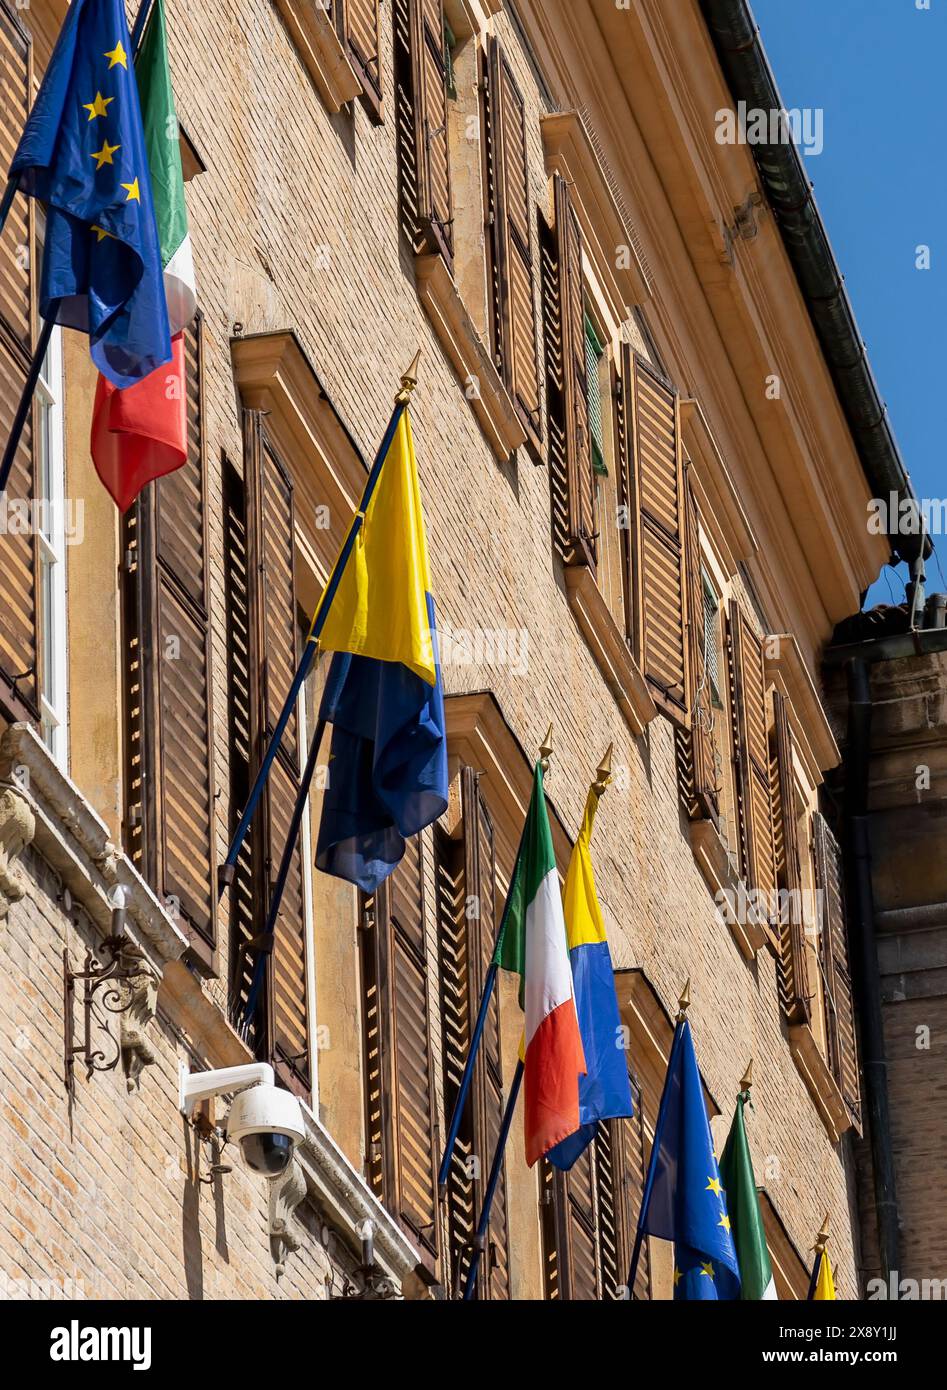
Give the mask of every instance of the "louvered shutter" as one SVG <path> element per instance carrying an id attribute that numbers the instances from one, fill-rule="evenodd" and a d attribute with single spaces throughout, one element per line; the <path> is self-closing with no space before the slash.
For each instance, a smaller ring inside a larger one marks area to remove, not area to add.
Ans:
<path id="1" fill-rule="evenodd" d="M 403 861 L 374 895 L 363 901 L 361 943 L 361 971 L 363 999 L 366 1125 L 368 1139 L 367 1176 L 376 1195 L 419 1245 L 427 1265 L 432 1270 L 438 1251 L 436 1176 L 437 1160 L 427 956 L 424 908 L 424 869 L 421 837 L 409 841 Z"/>
<path id="2" fill-rule="evenodd" d="M 273 732 L 296 669 L 297 620 L 294 581 L 293 484 L 267 436 L 262 411 L 245 411 L 245 456 L 247 508 L 248 571 L 251 583 L 251 670 L 259 684 L 253 704 L 253 772 L 259 764 Z M 277 918 L 268 973 L 269 1039 L 273 1065 L 285 1085 L 305 1096 L 310 1088 L 307 970 L 307 935 L 301 845 L 296 846 Z M 267 780 L 259 822 L 262 839 L 261 862 L 266 893 L 259 893 L 258 929 L 264 925 L 269 898 L 285 846 L 298 788 L 300 765 L 297 712 L 293 710 Z"/>
<path id="3" fill-rule="evenodd" d="M 487 210 L 493 338 L 498 367 L 532 446 L 538 451 L 542 441 L 538 354 L 536 336 L 528 156 L 524 103 L 510 66 L 497 39 L 490 37 L 483 77 L 484 123 L 486 146 Z"/>
<path id="4" fill-rule="evenodd" d="M 646 1170 L 644 1120 L 642 1094 L 636 1078 L 631 1075 L 631 1087 L 634 1113 L 632 1117 L 609 1122 L 613 1132 L 618 1131 L 618 1140 L 613 1139 L 613 1150 L 620 1157 L 621 1218 L 621 1258 L 619 1264 L 619 1286 L 624 1290 L 631 1260 L 643 1196 Z M 634 1299 L 645 1300 L 650 1299 L 650 1272 L 648 1242 L 644 1241 L 641 1249 L 634 1288 L 631 1295 Z"/>
<path id="5" fill-rule="evenodd" d="M 679 786 L 684 806 L 690 819 L 709 819 L 718 824 L 719 810 L 715 747 L 713 732 L 715 717 L 706 655 L 707 633 L 699 538 L 699 514 L 690 479 L 690 464 L 685 470 L 686 568 L 688 588 L 688 659 L 690 664 L 693 707 L 690 729 L 676 729 L 676 749 Z"/>
<path id="6" fill-rule="evenodd" d="M 634 653 L 658 708 L 677 724 L 689 725 L 691 683 L 687 647 L 688 602 L 685 558 L 686 527 L 678 397 L 675 391 L 626 345 L 623 349 L 623 393 L 626 404 L 626 425 L 633 437 L 626 446 L 627 455 L 634 460 L 628 491 L 628 513 L 633 623 L 632 640 Z"/>
<path id="7" fill-rule="evenodd" d="M 774 737 L 772 748 L 772 780 L 775 865 L 778 888 L 789 896 L 782 899 L 779 921 L 780 952 L 778 966 L 778 984 L 780 1003 L 785 1016 L 789 1022 L 809 1021 L 810 1013 L 807 956 L 801 907 L 802 884 L 795 804 L 791 734 L 785 697 L 779 690 L 773 693 Z"/>
<path id="8" fill-rule="evenodd" d="M 380 120 L 382 107 L 382 85 L 380 61 L 381 38 L 380 27 L 380 0 L 335 0 L 338 6 L 336 21 L 350 61 L 362 84 L 364 94 L 374 118 Z"/>
<path id="9" fill-rule="evenodd" d="M 729 637 L 730 641 L 736 738 L 734 752 L 737 773 L 739 817 L 743 850 L 743 870 L 747 885 L 772 900 L 776 889 L 772 796 L 770 780 L 769 723 L 763 646 L 736 602 L 730 604 Z"/>
<path id="10" fill-rule="evenodd" d="M 36 540 L 32 526 L 17 524 L 17 504 L 26 504 L 37 494 L 34 469 L 32 417 L 28 417 L 6 489 L 6 532 L 0 539 L 3 560 L 0 566 L 0 689 L 10 702 L 10 712 L 15 718 L 38 717 L 36 665 L 38 661 L 36 568 Z M 0 242 L 0 450 L 7 441 L 25 381 L 32 350 L 32 259 L 34 254 L 32 201 L 17 195 L 14 199 Z M 31 42 L 6 2 L 0 0 L 0 90 L 3 119 L 0 123 L 0 170 L 6 171 L 12 159 L 29 111 L 31 87 Z"/>
<path id="11" fill-rule="evenodd" d="M 125 652 L 126 789 L 125 838 L 130 856 L 191 938 L 193 950 L 207 966 L 215 943 L 215 799 L 211 697 L 206 491 L 202 411 L 201 329 L 199 320 L 185 332 L 185 382 L 188 416 L 188 457 L 183 467 L 150 483 L 123 519 L 123 636 Z"/>
<path id="12" fill-rule="evenodd" d="M 468 1051 L 472 1026 L 493 951 L 496 928 L 496 880 L 493 826 L 473 768 L 461 768 L 462 840 L 451 840 L 439 826 L 435 833 L 441 985 L 441 1014 L 445 1084 L 445 1114 L 451 1115 Z M 449 1177 L 447 1199 L 450 1271 L 454 1289 L 462 1288 L 469 1260 L 470 1242 L 499 1135 L 505 1103 L 502 1082 L 498 994 L 494 992 Z M 504 1169 L 494 1198 L 487 1251 L 481 1261 L 476 1297 L 505 1300 L 510 1297 L 506 1181 Z"/>
<path id="13" fill-rule="evenodd" d="M 817 887 L 820 893 L 820 957 L 824 987 L 828 1060 L 854 1125 L 861 1132 L 860 1083 L 845 908 L 843 868 L 840 848 L 825 818 L 817 812 L 813 818 L 814 853 Z"/>
<path id="14" fill-rule="evenodd" d="M 394 34 L 394 61 L 400 209 L 402 229 L 415 252 L 439 252 L 452 272 L 454 250 L 447 117 L 446 62 L 442 0 L 393 0 Z"/>

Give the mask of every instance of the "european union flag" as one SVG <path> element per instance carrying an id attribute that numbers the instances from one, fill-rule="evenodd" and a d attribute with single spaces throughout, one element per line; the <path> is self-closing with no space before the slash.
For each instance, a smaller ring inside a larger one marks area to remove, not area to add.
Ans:
<path id="1" fill-rule="evenodd" d="M 418 833 L 446 810 L 448 781 L 443 692 L 435 638 L 434 647 L 436 679 L 433 687 L 403 664 L 342 653 L 333 656 L 319 716 L 333 725 L 330 762 L 317 847 L 316 866 L 321 870 L 354 883 L 368 893 L 374 892 L 404 856 L 406 839 Z M 432 639 L 435 632 L 433 601 L 428 594 L 428 610 Z"/>
<path id="2" fill-rule="evenodd" d="M 675 1242 L 674 1297 L 680 1300 L 732 1300 L 740 1297 L 739 1269 L 705 1103 L 689 1022 L 685 1017 L 676 1030 L 657 1122 L 649 1179 L 653 1176 L 649 1201 L 642 1227 L 645 1233 Z"/>
<path id="3" fill-rule="evenodd" d="M 133 384 L 172 358 L 161 258 L 133 59 L 123 0 L 73 0 L 9 171 L 23 193 L 43 200 L 47 208 L 39 310 L 47 318 L 55 305 L 55 321 L 89 334 L 91 357 L 100 371 L 120 389 Z"/>

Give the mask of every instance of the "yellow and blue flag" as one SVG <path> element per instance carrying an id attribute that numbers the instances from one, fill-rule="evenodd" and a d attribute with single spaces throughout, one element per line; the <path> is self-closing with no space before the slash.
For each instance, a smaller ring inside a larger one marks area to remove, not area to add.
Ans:
<path id="1" fill-rule="evenodd" d="M 572 853 L 563 893 L 563 905 L 580 1032 L 586 1061 L 586 1074 L 579 1077 L 579 1129 L 548 1151 L 546 1156 L 556 1168 L 568 1172 L 594 1137 L 598 1121 L 633 1115 L 633 1107 L 624 1039 L 617 1001 L 612 963 L 601 909 L 597 898 L 590 849 L 592 827 L 601 794 L 593 787 L 589 792 L 580 832 Z"/>
<path id="2" fill-rule="evenodd" d="M 827 1252 L 824 1247 L 816 1251 L 816 1258 L 810 1283 L 808 1299 L 815 1301 L 836 1301 L 836 1294 L 832 1266 Z"/>
<path id="3" fill-rule="evenodd" d="M 55 321 L 89 335 L 91 356 L 99 370 L 118 388 L 129 387 L 171 359 L 171 345 L 160 248 L 133 59 L 123 0 L 72 0 L 9 172 L 23 194 L 41 199 L 46 205 L 46 225 L 40 287 L 40 311 L 47 318 L 55 306 Z"/>
<path id="4" fill-rule="evenodd" d="M 740 1274 L 723 1187 L 720 1178 L 689 1022 L 685 1018 L 677 1027 L 660 1108 L 651 1161 L 655 1169 L 650 1199 L 642 1226 L 646 1233 L 675 1243 L 674 1298 L 678 1300 L 734 1300 L 740 1297 Z"/>
<path id="5" fill-rule="evenodd" d="M 404 409 L 320 636 L 320 647 L 334 652 L 319 715 L 333 726 L 329 768 L 317 846 L 316 867 L 372 893 L 404 857 L 405 841 L 439 817 L 448 806 L 448 779 L 444 705 L 425 532 L 410 420 Z"/>

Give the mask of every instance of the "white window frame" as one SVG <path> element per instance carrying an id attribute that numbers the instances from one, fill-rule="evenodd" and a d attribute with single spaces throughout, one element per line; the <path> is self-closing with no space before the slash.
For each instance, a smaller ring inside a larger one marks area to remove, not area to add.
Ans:
<path id="1" fill-rule="evenodd" d="M 58 325 L 53 329 L 36 386 L 38 470 L 41 503 L 38 520 L 40 632 L 43 640 L 39 694 L 42 736 L 58 766 L 68 772 L 68 653 L 65 512 L 64 391 L 62 352 L 62 330 Z"/>

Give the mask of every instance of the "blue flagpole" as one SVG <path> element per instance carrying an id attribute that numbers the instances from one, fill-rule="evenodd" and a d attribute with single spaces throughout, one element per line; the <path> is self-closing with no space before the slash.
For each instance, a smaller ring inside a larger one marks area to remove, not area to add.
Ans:
<path id="1" fill-rule="evenodd" d="M 683 1000 L 687 993 L 686 986 L 669 1057 L 665 1081 L 656 1124 L 647 1176 L 644 1188 L 632 1256 L 626 1285 L 629 1299 L 633 1297 L 634 1284 L 645 1232 L 644 1227 L 648 1212 L 656 1174 L 669 1098 L 668 1081 L 672 1073 L 682 1038 L 686 1005 Z"/>
<path id="2" fill-rule="evenodd" d="M 5 491 L 32 403 L 33 396 L 55 323 L 60 300 L 55 299 L 50 302 L 49 311 L 43 322 L 17 408 L 0 466 L 0 494 Z M 153 0 L 142 0 L 131 38 L 132 53 L 136 54 Z M 0 206 L 0 233 L 2 233 L 18 187 L 18 178 L 11 178 L 7 183 Z"/>
<path id="3" fill-rule="evenodd" d="M 514 1112 L 525 1070 L 523 1061 L 519 1059 L 513 1078 L 493 1159 L 481 1212 L 474 1239 L 473 1250 L 463 1293 L 463 1301 L 472 1301 L 474 1293 L 480 1261 L 485 1248 L 493 1202 L 501 1173 L 504 1153 L 510 1130 Z"/>
<path id="4" fill-rule="evenodd" d="M 400 420 L 407 406 L 416 383 L 418 353 L 408 371 L 401 379 L 402 385 L 388 426 L 371 468 L 359 507 L 334 567 L 325 591 L 316 610 L 304 650 L 278 720 L 266 749 L 230 844 L 226 858 L 218 873 L 219 896 L 234 881 L 236 862 L 257 808 L 272 765 L 299 694 L 316 654 L 319 640 L 348 560 L 354 547 Z"/>

